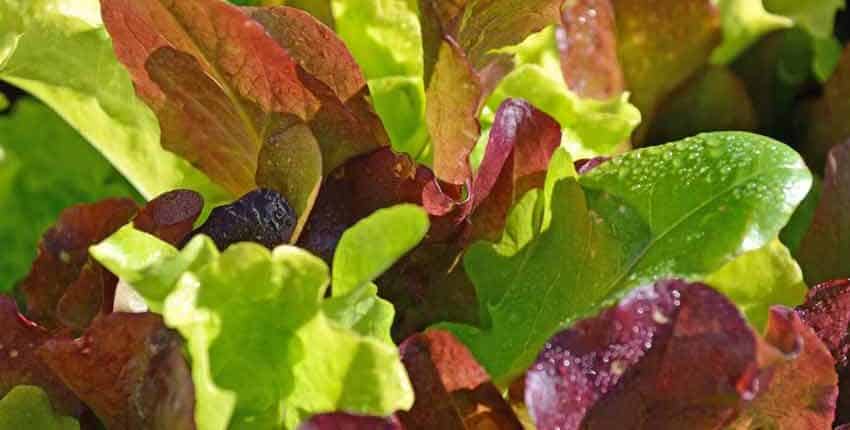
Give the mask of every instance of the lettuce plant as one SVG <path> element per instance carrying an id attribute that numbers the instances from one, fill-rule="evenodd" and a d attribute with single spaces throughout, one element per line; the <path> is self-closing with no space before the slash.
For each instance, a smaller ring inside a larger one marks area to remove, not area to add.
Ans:
<path id="1" fill-rule="evenodd" d="M 850 54 L 842 54 L 834 21 L 842 2 L 763 0 L 151 0 L 0 0 L 0 121 L 0 235 L 5 245 L 0 267 L 0 387 L 0 429 L 485 429 L 827 429 L 850 422 L 847 358 L 848 146 L 846 91 Z"/>

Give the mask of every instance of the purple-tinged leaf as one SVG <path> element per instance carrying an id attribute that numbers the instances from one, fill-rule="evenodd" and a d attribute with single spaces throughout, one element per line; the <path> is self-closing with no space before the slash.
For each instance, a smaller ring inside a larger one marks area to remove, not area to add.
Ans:
<path id="1" fill-rule="evenodd" d="M 563 27 L 556 30 L 557 43 L 561 56 L 561 69 L 568 88 L 580 96 L 602 100 L 608 100 L 622 93 L 625 84 L 617 53 L 617 32 L 613 6 L 611 0 L 579 0 L 564 8 L 561 15 Z"/>
<path id="2" fill-rule="evenodd" d="M 441 240 L 456 234 L 458 218 L 464 209 L 454 203 L 460 199 L 460 187 L 444 184 L 439 187 L 433 174 L 429 169 L 417 164 L 404 154 L 397 154 L 388 148 L 383 148 L 372 153 L 354 158 L 331 173 L 323 184 L 313 210 L 298 243 L 302 247 L 330 262 L 337 244 L 344 230 L 379 209 L 403 203 L 411 203 L 423 206 L 431 216 L 431 227 L 428 240 Z"/>
<path id="3" fill-rule="evenodd" d="M 215 208 L 211 212 L 207 220 L 191 234 L 205 234 L 213 240 L 219 249 L 223 250 L 238 242 L 254 242 L 271 249 L 289 242 L 297 221 L 297 216 L 284 197 L 276 191 L 265 189 L 258 189 L 243 196 L 233 203 Z"/>
<path id="4" fill-rule="evenodd" d="M 756 391 L 758 339 L 734 305 L 721 295 L 705 285 L 674 281 L 661 282 L 635 290 L 617 305 L 602 312 L 596 317 L 581 321 L 550 339 L 537 361 L 528 372 L 526 382 L 526 403 L 538 427 L 544 429 L 560 428 L 564 430 L 584 428 L 605 429 L 641 428 L 664 429 L 699 428 L 718 428 L 735 417 L 741 403 L 752 398 Z"/>
<path id="5" fill-rule="evenodd" d="M 507 99 L 500 107 L 496 114 L 483 160 L 475 177 L 472 190 L 473 198 L 471 225 L 471 238 L 495 241 L 501 236 L 510 208 L 529 190 L 542 187 L 552 154 L 559 147 L 561 139 L 561 129 L 557 122 L 525 101 L 517 99 Z"/>
<path id="6" fill-rule="evenodd" d="M 579 175 L 584 174 L 589 172 L 600 165 L 610 160 L 610 157 L 601 156 L 588 159 L 579 159 L 574 162 L 574 167 L 576 171 Z"/>
<path id="7" fill-rule="evenodd" d="M 833 148 L 828 154 L 821 196 L 811 226 L 802 241 L 796 256 L 799 262 L 806 281 L 811 285 L 835 279 L 850 277 L 850 140 Z"/>
<path id="8" fill-rule="evenodd" d="M 810 290 L 805 303 L 797 307 L 797 312 L 803 321 L 810 326 L 832 354 L 839 378 L 839 393 L 836 423 L 850 423 L 850 280 L 835 280 L 817 285 Z"/>
<path id="9" fill-rule="evenodd" d="M 139 211 L 133 221 L 135 228 L 153 235 L 164 241 L 174 245 L 181 243 L 192 230 L 193 225 L 203 210 L 204 202 L 200 194 L 190 190 L 175 190 L 161 195 L 151 201 Z"/>

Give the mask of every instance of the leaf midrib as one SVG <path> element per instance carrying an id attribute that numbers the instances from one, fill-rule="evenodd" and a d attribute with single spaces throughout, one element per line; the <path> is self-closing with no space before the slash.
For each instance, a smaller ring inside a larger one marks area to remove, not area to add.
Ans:
<path id="1" fill-rule="evenodd" d="M 259 150 L 262 146 L 263 140 L 259 130 L 255 128 L 244 106 L 236 96 L 232 88 L 223 77 L 223 75 L 214 62 L 209 61 L 205 52 L 201 49 L 198 41 L 192 33 L 187 28 L 181 19 L 166 5 L 164 0 L 156 0 L 163 7 L 172 18 L 182 33 L 186 35 L 187 39 L 191 44 L 191 46 L 198 55 L 193 55 L 207 66 L 206 68 L 212 73 L 211 77 L 222 90 L 234 106 L 237 113 L 243 124 L 253 139 L 255 147 Z"/>
<path id="2" fill-rule="evenodd" d="M 606 297 L 619 285 L 620 285 L 625 277 L 632 272 L 635 268 L 656 244 L 662 240 L 671 232 L 677 228 L 695 214 L 715 202 L 720 198 L 725 196 L 733 190 L 775 169 L 776 171 L 785 170 L 794 171 L 794 166 L 790 164 L 784 164 L 777 166 L 769 166 L 758 169 L 755 172 L 732 184 L 687 212 L 659 234 L 651 238 L 636 257 L 604 288 Z M 653 222 L 649 219 L 649 223 Z"/>

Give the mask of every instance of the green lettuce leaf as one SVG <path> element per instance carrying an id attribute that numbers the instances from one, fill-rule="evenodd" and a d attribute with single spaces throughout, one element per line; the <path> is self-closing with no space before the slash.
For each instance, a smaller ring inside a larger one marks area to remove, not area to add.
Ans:
<path id="1" fill-rule="evenodd" d="M 335 251 L 333 263 L 333 295 L 337 296 L 346 294 L 375 279 L 386 270 L 401 257 L 415 247 L 425 236 L 429 227 L 428 216 L 422 208 L 414 205 L 400 205 L 380 210 L 354 225 L 343 234 Z"/>
<path id="2" fill-rule="evenodd" d="M 498 383 L 504 384 L 527 368 L 547 339 L 558 329 L 605 306 L 638 285 L 669 277 L 704 279 L 740 254 L 761 248 L 774 239 L 811 186 L 811 175 L 799 155 L 783 144 L 761 136 L 736 132 L 705 134 L 671 144 L 631 152 L 603 164 L 577 179 L 571 177 L 569 158 L 561 149 L 552 162 L 544 191 L 534 193 L 535 204 L 529 204 L 528 195 L 512 212 L 501 244 L 476 243 L 465 256 L 465 267 L 476 288 L 488 326 L 480 328 L 454 324 L 447 326 L 465 342 Z"/>
<path id="3" fill-rule="evenodd" d="M 79 424 L 74 418 L 57 415 L 51 406 L 48 396 L 40 387 L 21 385 L 14 388 L 0 400 L 0 430 L 38 429 L 43 430 L 76 430 L 80 428 Z"/>
<path id="4" fill-rule="evenodd" d="M 410 408 L 413 395 L 389 332 L 395 313 L 391 304 L 377 297 L 377 289 L 371 281 L 423 238 L 429 224 L 423 210 L 407 204 L 378 212 L 360 222 L 344 235 L 334 263 L 334 278 L 341 286 L 330 299 L 323 299 L 331 278 L 326 263 L 302 250 L 284 245 L 273 252 L 254 244 L 236 244 L 220 254 L 208 237 L 198 236 L 179 251 L 164 242 L 128 226 L 90 250 L 94 257 L 139 292 L 153 310 L 162 312 L 167 325 L 177 329 L 187 339 L 192 361 L 197 400 L 196 420 L 201 429 L 235 428 L 275 427 L 281 425 L 291 429 L 311 414 L 341 410 L 377 415 L 388 415 L 396 410 Z M 244 384 L 245 378 L 259 379 L 263 384 Z M 400 238 L 397 244 L 389 244 L 389 238 Z M 375 243 L 387 243 L 386 247 L 374 248 Z"/>
<path id="5" fill-rule="evenodd" d="M 823 82 L 829 77 L 836 66 L 841 53 L 841 46 L 833 34 L 835 14 L 845 6 L 843 0 L 810 0 L 806 1 L 788 0 L 715 0 L 721 12 L 723 21 L 723 43 L 713 51 L 711 59 L 715 64 L 725 64 L 733 60 L 763 36 L 773 31 L 795 27 L 804 31 L 808 36 L 808 42 L 811 53 L 811 70 L 816 78 Z"/>
<path id="6" fill-rule="evenodd" d="M 724 266 L 719 270 L 704 279 L 705 283 L 717 289 L 739 306 L 753 326 L 762 331 L 766 324 L 771 306 L 779 304 L 794 307 L 800 304 L 804 301 L 808 288 L 803 279 L 802 271 L 790 252 L 779 240 L 775 239 L 763 248 L 743 254 Z"/>
<path id="7" fill-rule="evenodd" d="M 780 29 L 793 27 L 794 22 L 789 18 L 771 13 L 766 10 L 762 0 L 717 0 L 717 5 L 720 9 L 722 18 L 723 42 L 713 52 L 710 60 L 716 64 L 726 64 L 734 59 L 765 34 Z"/>
<path id="8" fill-rule="evenodd" d="M 4 245 L 3 256 L 0 260 L 0 291 L 9 290 L 26 275 L 35 256 L 40 236 L 54 222 L 61 211 L 72 204 L 95 201 L 109 197 L 131 197 L 139 199 L 132 186 L 93 148 L 46 106 L 30 98 L 19 99 L 8 116 L 0 116 L 0 211 L 0 240 Z"/>
<path id="9" fill-rule="evenodd" d="M 389 268 L 400 258 L 415 247 L 425 236 L 429 227 L 428 216 L 422 208 L 414 205 L 400 205 L 378 211 L 354 225 L 343 234 L 335 251 L 332 268 L 332 297 L 324 302 L 324 311 L 337 322 L 366 336 L 372 336 L 393 344 L 390 334 L 395 312 L 391 303 L 377 296 L 378 287 L 371 282 Z"/>
<path id="10" fill-rule="evenodd" d="M 394 150 L 408 154 L 417 159 L 428 158 L 429 137 L 425 121 L 425 93 L 422 36 L 415 2 L 408 0 L 332 0 L 332 9 L 338 35 L 343 39 L 362 70 L 367 80 L 373 105 L 388 133 Z"/>
<path id="11" fill-rule="evenodd" d="M 55 110 L 109 160 L 145 197 L 150 198 L 176 188 L 188 188 L 200 192 L 208 202 L 214 204 L 229 199 L 225 193 L 186 161 L 160 147 L 158 122 L 150 110 L 136 98 L 128 73 L 116 59 L 111 42 L 102 25 L 99 2 L 95 0 L 66 1 L 62 0 L 0 0 L 0 78 L 33 94 Z"/>
<path id="12" fill-rule="evenodd" d="M 565 140 L 573 156 L 580 158 L 602 154 L 610 154 L 615 147 L 628 140 L 631 134 L 641 121 L 640 111 L 628 102 L 629 94 L 625 93 L 606 101 L 580 97 L 568 89 L 563 77 L 553 26 L 527 38 L 523 43 L 502 51 L 516 54 L 517 68 L 505 76 L 487 100 L 485 109 L 490 112 L 482 115 L 483 128 L 488 129 L 492 121 L 491 116 L 506 98 L 523 98 L 539 109 L 556 119 L 565 130 Z"/>

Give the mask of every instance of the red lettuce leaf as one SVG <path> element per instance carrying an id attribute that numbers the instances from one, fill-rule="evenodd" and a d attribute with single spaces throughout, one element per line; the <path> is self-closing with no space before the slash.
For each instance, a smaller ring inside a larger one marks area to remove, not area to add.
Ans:
<path id="1" fill-rule="evenodd" d="M 529 190 L 542 187 L 551 156 L 560 145 L 561 131 L 559 124 L 553 119 L 524 101 L 516 99 L 507 99 L 500 107 L 496 114 L 483 160 L 473 183 L 473 200 L 471 224 L 471 239 L 498 240 L 504 227 L 508 212 L 518 200 Z"/>
<path id="2" fill-rule="evenodd" d="M 617 36 L 614 9 L 611 0 L 579 0 L 564 8 L 561 15 L 563 27 L 559 27 L 556 31 L 557 44 L 561 55 L 561 69 L 568 87 L 579 96 L 603 100 L 608 100 L 622 93 L 625 85 L 617 51 Z"/>
<path id="3" fill-rule="evenodd" d="M 60 414 L 78 417 L 84 412 L 84 406 L 80 401 L 39 357 L 37 351 L 40 345 L 51 336 L 47 330 L 28 320 L 20 314 L 14 300 L 5 296 L 0 296 L 0 356 L 0 397 L 4 396 L 13 388 L 18 385 L 33 385 L 43 388 L 48 395 L 54 408 Z"/>
<path id="4" fill-rule="evenodd" d="M 181 0 L 170 2 L 151 0 L 110 0 L 102 2 L 102 16 L 114 43 L 117 56 L 129 69 L 139 94 L 153 109 L 160 119 L 163 146 L 189 160 L 236 195 L 253 189 L 258 154 L 264 140 L 261 132 L 280 115 L 291 114 L 305 120 L 318 110 L 320 103 L 297 77 L 297 65 L 277 43 L 269 37 L 261 26 L 234 6 L 215 0 Z"/>
<path id="5" fill-rule="evenodd" d="M 269 36 L 299 64 L 298 75 L 304 85 L 321 101 L 321 106 L 309 121 L 310 128 L 320 144 L 323 159 L 323 170 L 326 174 L 353 156 L 369 152 L 379 147 L 389 145 L 389 139 L 379 118 L 371 108 L 365 79 L 359 67 L 341 39 L 329 28 L 304 11 L 290 7 L 250 8 L 246 12 L 264 27 Z"/>
<path id="6" fill-rule="evenodd" d="M 442 319 L 468 321 L 476 315 L 468 309 L 477 309 L 474 289 L 457 264 L 461 248 L 455 244 L 464 227 L 469 204 L 455 204 L 460 198 L 460 187 L 438 182 L 430 170 L 417 164 L 404 154 L 396 154 L 387 147 L 366 155 L 354 158 L 328 176 L 321 189 L 314 208 L 299 239 L 298 245 L 312 252 L 331 264 L 334 252 L 343 232 L 352 225 L 379 209 L 402 203 L 411 203 L 424 206 L 430 216 L 431 226 L 425 240 L 376 281 L 380 295 L 394 304 L 396 312 L 396 322 L 393 328 L 394 338 L 399 339 Z"/>
<path id="7" fill-rule="evenodd" d="M 398 412 L 397 416 L 406 430 L 425 429 L 467 430 L 482 429 L 522 429 L 521 425 L 508 404 L 484 371 L 464 346 L 447 331 L 432 330 L 409 337 L 399 347 L 402 358 L 414 389 L 416 400 L 411 410 Z"/>
<path id="8" fill-rule="evenodd" d="M 833 422 L 838 391 L 833 359 L 826 347 L 793 310 L 782 306 L 771 307 L 762 347 L 762 362 L 768 366 L 766 378 L 762 384 L 766 384 L 729 429 L 829 429 Z"/>
<path id="9" fill-rule="evenodd" d="M 433 73 L 427 89 L 426 118 L 428 129 L 434 143 L 434 171 L 440 179 L 453 184 L 467 184 L 472 174 L 469 162 L 469 155 L 476 143 L 480 132 L 480 126 L 477 119 L 483 94 L 481 83 L 477 73 L 456 41 L 446 35 L 440 45 Z"/>
<path id="10" fill-rule="evenodd" d="M 468 159 L 481 131 L 477 119 L 483 99 L 513 66 L 511 55 L 492 51 L 519 43 L 528 36 L 559 20 L 561 0 L 535 0 L 531 1 L 497 0 L 480 2 L 420 0 L 419 5 L 423 41 L 425 80 L 427 87 L 426 122 L 433 141 L 435 175 L 442 180 L 457 185 L 469 184 L 472 174 Z"/>
<path id="11" fill-rule="evenodd" d="M 402 430 L 401 426 L 395 418 L 387 418 L 367 416 L 354 415 L 342 412 L 335 412 L 333 413 L 320 414 L 312 417 L 307 421 L 299 426 L 299 430 Z"/>
<path id="12" fill-rule="evenodd" d="M 135 429 L 194 429 L 194 390 L 190 371 L 182 355 L 180 336 L 165 327 L 160 316 L 149 313 L 136 314 L 115 313 L 98 317 L 81 337 L 76 339 L 58 338 L 47 340 L 39 349 L 38 354 L 69 388 L 92 409 L 108 428 Z"/>
<path id="13" fill-rule="evenodd" d="M 850 277 L 850 141 L 833 147 L 828 155 L 822 193 L 811 226 L 803 238 L 796 256 L 804 275 L 805 280 L 811 285 L 835 279 Z"/>
<path id="14" fill-rule="evenodd" d="M 832 354 L 839 378 L 839 392 L 836 424 L 850 423 L 850 280 L 836 280 L 817 285 L 810 290 L 805 303 L 797 307 L 797 312 L 803 321 L 810 326 Z"/>
<path id="15" fill-rule="evenodd" d="M 651 428 L 656 429 L 707 428 L 755 429 L 760 428 L 829 429 L 834 415 L 837 379 L 826 347 L 792 310 L 781 307 L 773 307 L 764 340 L 752 331 L 735 306 L 721 294 L 702 284 L 671 280 L 636 289 L 617 305 L 554 336 L 528 372 L 525 383 L 525 401 L 538 428 L 595 429 Z"/>
<path id="16" fill-rule="evenodd" d="M 328 173 L 352 156 L 370 151 L 388 143 L 385 131 L 366 100 L 366 87 L 361 73 L 341 42 L 329 29 L 306 13 L 290 8 L 242 9 L 218 0 L 178 0 L 169 2 L 153 1 L 107 0 L 101 3 L 104 21 L 113 39 L 117 56 L 131 72 L 138 93 L 153 109 L 160 121 L 163 146 L 190 161 L 234 195 L 242 195 L 261 185 L 284 193 L 300 215 L 306 218 L 320 183 L 322 173 Z"/>
<path id="17" fill-rule="evenodd" d="M 111 311 L 111 303 L 108 299 L 113 293 L 118 280 L 101 268 L 88 254 L 88 248 L 104 239 L 130 221 L 138 209 L 135 203 L 128 199 L 108 199 L 97 203 L 76 205 L 63 211 L 55 225 L 45 233 L 39 245 L 39 251 L 30 273 L 21 285 L 27 304 L 27 316 L 48 329 L 58 329 L 62 324 L 78 329 L 83 328 L 101 308 Z"/>
<path id="18" fill-rule="evenodd" d="M 200 194 L 190 190 L 175 190 L 161 195 L 151 201 L 139 211 L 133 221 L 135 228 L 153 235 L 173 245 L 181 243 L 192 230 L 194 223 L 198 218 L 203 210 L 204 202 Z"/>

